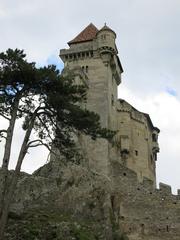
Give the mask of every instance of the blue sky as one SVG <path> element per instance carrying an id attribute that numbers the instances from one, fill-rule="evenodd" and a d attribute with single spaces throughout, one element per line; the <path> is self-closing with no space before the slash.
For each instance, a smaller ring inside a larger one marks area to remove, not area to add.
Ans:
<path id="1" fill-rule="evenodd" d="M 171 95 L 175 97 L 179 96 L 178 95 L 177 91 L 174 89 L 170 87 L 166 87 L 166 92 Z"/>
<path id="2" fill-rule="evenodd" d="M 0 24 L 1 30 L 0 51 L 4 51 L 8 48 L 16 48 L 24 49 L 30 61 L 35 61 L 39 65 L 56 64 L 61 70 L 62 64 L 58 57 L 60 48 L 67 48 L 67 42 L 73 38 L 92 21 L 99 29 L 103 26 L 105 21 L 117 34 L 117 39 L 116 43 L 119 51 L 119 55 L 124 69 L 121 86 L 119 88 L 119 97 L 124 98 L 140 110 L 149 113 L 153 121 L 161 130 L 159 142 L 161 150 L 157 164 L 157 176 L 158 180 L 172 185 L 173 189 L 180 188 L 180 179 L 179 175 L 180 163 L 180 97 L 179 93 L 180 89 L 180 69 L 179 65 L 180 53 L 180 0 L 113 0 L 109 1 L 97 0 L 78 0 L 69 2 L 65 0 L 33 0 L 29 1 L 25 0 L 0 0 Z M 39 152 L 34 151 L 33 156 L 39 160 L 32 163 L 29 156 L 22 167 L 26 170 L 32 171 L 43 163 L 45 154 L 40 159 Z"/>

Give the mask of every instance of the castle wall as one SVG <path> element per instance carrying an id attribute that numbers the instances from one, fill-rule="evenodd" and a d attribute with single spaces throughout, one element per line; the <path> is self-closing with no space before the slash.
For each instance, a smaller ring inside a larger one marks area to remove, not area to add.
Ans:
<path id="1" fill-rule="evenodd" d="M 143 114 L 132 108 L 132 106 L 127 103 L 123 100 L 119 100 L 117 106 L 117 121 L 119 133 L 118 132 L 119 150 L 121 154 L 121 163 L 125 163 L 123 164 L 137 173 L 139 181 L 142 181 L 144 176 L 150 179 L 155 183 L 156 181 L 155 172 L 155 154 L 153 151 L 153 144 L 156 144 L 158 146 L 157 142 L 155 143 L 152 142 L 152 136 L 154 132 L 153 128 L 149 124 L 147 119 Z"/>
<path id="2" fill-rule="evenodd" d="M 152 181 L 146 178 L 145 177 L 142 183 L 138 182 L 136 173 L 125 167 L 116 162 L 112 168 L 112 172 L 114 188 L 114 194 L 113 199 L 118 198 L 118 202 L 117 200 L 113 207 L 114 209 L 114 214 L 118 213 L 117 221 L 120 226 L 128 236 L 130 240 L 175 240 L 180 240 L 180 195 L 172 195 L 170 186 L 164 184 L 160 184 L 160 189 L 155 189 Z"/>

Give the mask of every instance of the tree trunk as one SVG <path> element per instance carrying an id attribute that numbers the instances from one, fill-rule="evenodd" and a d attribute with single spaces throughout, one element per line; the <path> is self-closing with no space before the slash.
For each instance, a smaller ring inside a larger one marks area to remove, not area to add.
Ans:
<path id="1" fill-rule="evenodd" d="M 11 118 L 9 122 L 9 126 L 7 130 L 7 134 L 6 138 L 4 154 L 3 159 L 2 168 L 8 169 L 9 162 L 11 150 L 13 134 L 16 120 L 17 114 L 19 103 L 19 97 L 17 97 L 14 102 L 14 103 L 12 107 Z"/>
<path id="2" fill-rule="evenodd" d="M 4 199 L 6 190 L 7 189 L 6 186 L 8 174 L 8 168 L 10 156 L 11 151 L 12 141 L 14 130 L 17 114 L 19 103 L 19 97 L 17 97 L 14 102 L 13 106 L 12 107 L 11 118 L 9 122 L 9 126 L 7 130 L 7 134 L 6 138 L 5 147 L 4 153 L 2 166 L 1 181 L 0 198 L 0 216 L 1 216 Z"/>
<path id="3" fill-rule="evenodd" d="M 15 170 L 12 177 L 11 183 L 4 200 L 5 200 L 4 203 L 0 220 L 0 240 L 2 240 L 4 239 L 4 235 L 5 229 L 7 223 L 9 210 L 10 205 L 13 198 L 13 197 L 17 183 L 19 174 L 20 172 L 22 163 L 25 156 L 27 152 L 28 146 L 29 137 L 30 137 L 33 127 L 36 115 L 36 113 L 34 113 L 31 120 L 28 128 L 25 135 L 24 140 L 22 144 L 18 159 Z"/>

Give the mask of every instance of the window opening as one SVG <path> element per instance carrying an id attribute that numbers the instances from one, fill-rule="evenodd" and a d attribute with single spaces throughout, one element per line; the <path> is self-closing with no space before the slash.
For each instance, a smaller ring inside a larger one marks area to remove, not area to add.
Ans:
<path id="1" fill-rule="evenodd" d="M 111 99 L 111 103 L 113 107 L 114 105 L 114 95 L 112 94 Z"/>
<path id="2" fill-rule="evenodd" d="M 152 134 L 152 140 L 153 142 L 157 142 L 157 138 L 156 134 Z"/>

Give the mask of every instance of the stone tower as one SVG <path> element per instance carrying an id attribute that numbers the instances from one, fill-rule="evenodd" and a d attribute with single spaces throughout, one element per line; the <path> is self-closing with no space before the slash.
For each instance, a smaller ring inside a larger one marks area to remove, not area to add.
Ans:
<path id="1" fill-rule="evenodd" d="M 92 24 L 90 24 L 79 34 L 72 40 L 68 42 L 69 48 L 60 50 L 60 56 L 64 63 L 66 69 L 74 71 L 78 77 L 79 81 L 83 81 L 88 85 L 87 104 L 87 108 L 99 114 L 101 119 L 102 126 L 112 130 L 117 130 L 118 132 L 114 140 L 113 146 L 106 141 L 107 140 L 100 139 L 95 142 L 84 136 L 80 137 L 79 141 L 86 157 L 88 166 L 100 173 L 110 176 L 111 162 L 114 161 L 118 161 L 136 172 L 137 172 L 140 182 L 144 176 L 149 178 L 155 182 L 155 168 L 156 152 L 159 150 L 157 142 L 158 129 L 154 127 L 150 119 L 149 115 L 140 112 L 125 101 L 121 99 L 118 100 L 117 92 L 117 88 L 121 81 L 121 76 L 123 69 L 118 55 L 118 51 L 115 43 L 116 37 L 116 33 L 105 24 L 105 26 L 99 30 Z"/>

